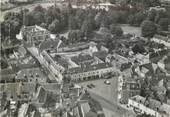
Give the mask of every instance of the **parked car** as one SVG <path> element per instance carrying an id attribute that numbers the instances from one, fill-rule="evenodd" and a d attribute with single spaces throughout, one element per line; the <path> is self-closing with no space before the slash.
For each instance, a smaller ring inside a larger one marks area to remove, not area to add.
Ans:
<path id="1" fill-rule="evenodd" d="M 86 86 L 91 89 L 92 87 L 89 85 Z"/>
<path id="2" fill-rule="evenodd" d="M 104 83 L 108 85 L 110 85 L 111 84 L 109 80 L 105 80 Z"/>
<path id="3" fill-rule="evenodd" d="M 91 83 L 90 86 L 94 88 L 95 88 L 95 85 Z"/>

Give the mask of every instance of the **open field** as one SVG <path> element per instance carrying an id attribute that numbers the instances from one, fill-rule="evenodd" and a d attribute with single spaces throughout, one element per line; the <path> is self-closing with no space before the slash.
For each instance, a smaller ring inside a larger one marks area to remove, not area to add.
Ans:
<path id="1" fill-rule="evenodd" d="M 121 24 L 120 26 L 122 27 L 123 31 L 127 33 L 134 34 L 137 36 L 141 36 L 141 28 L 139 27 L 130 26 L 127 24 Z"/>

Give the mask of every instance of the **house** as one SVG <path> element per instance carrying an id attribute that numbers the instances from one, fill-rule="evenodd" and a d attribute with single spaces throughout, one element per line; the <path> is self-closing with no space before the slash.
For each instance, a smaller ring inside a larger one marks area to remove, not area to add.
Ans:
<path id="1" fill-rule="evenodd" d="M 163 103 L 160 102 L 154 99 L 152 99 L 148 98 L 148 99 L 138 95 L 137 95 L 133 97 L 128 100 L 128 106 L 133 108 L 136 113 L 138 113 L 150 115 L 156 117 L 170 117 L 170 105 Z"/>
<path id="2" fill-rule="evenodd" d="M 110 64 L 106 63 L 99 63 L 99 64 L 87 66 L 85 65 L 80 67 L 72 68 L 68 70 L 67 75 L 68 76 L 70 77 L 72 81 L 78 82 L 88 80 L 97 78 L 101 78 L 103 74 L 104 75 L 108 73 L 113 72 L 114 72 L 114 70 L 112 66 Z"/>
<path id="3" fill-rule="evenodd" d="M 132 63 L 130 62 L 126 63 L 123 63 L 120 68 L 121 73 L 123 76 L 130 77 L 132 76 L 132 70 L 131 66 L 132 68 Z"/>
<path id="4" fill-rule="evenodd" d="M 146 64 L 150 63 L 149 54 L 145 55 L 139 53 L 135 55 L 135 59 L 141 64 Z"/>
<path id="5" fill-rule="evenodd" d="M 10 0 L 11 3 L 18 3 L 16 4 L 23 3 L 32 3 L 34 1 L 32 0 Z"/>
<path id="6" fill-rule="evenodd" d="M 65 43 L 61 43 L 59 47 L 58 48 L 58 52 L 73 52 L 83 50 L 89 50 L 89 52 L 97 51 L 96 45 L 98 45 L 94 42 L 82 42 L 78 43 L 66 46 L 67 45 L 62 45 Z"/>
<path id="7" fill-rule="evenodd" d="M 154 10 L 159 11 L 164 11 L 165 13 L 166 9 L 163 7 L 158 6 L 154 7 L 150 7 L 149 10 L 150 11 Z"/>
<path id="8" fill-rule="evenodd" d="M 21 28 L 20 33 L 16 35 L 16 37 L 18 40 L 22 40 L 24 41 L 26 45 L 33 46 L 37 46 L 42 42 L 47 39 L 54 38 L 55 38 L 55 36 L 51 34 L 50 33 L 49 31 L 39 26 L 35 25 L 36 26 L 24 26 Z"/>
<path id="9" fill-rule="evenodd" d="M 116 53 L 112 54 L 113 55 L 109 54 L 106 58 L 106 62 L 109 62 L 110 63 L 115 67 L 120 69 L 122 64 L 130 62 L 129 61 L 129 59 Z"/>
<path id="10" fill-rule="evenodd" d="M 108 54 L 108 52 L 106 51 L 97 51 L 99 52 L 95 52 L 94 51 L 93 56 L 99 59 L 104 62 L 106 62 L 106 58 Z"/>
<path id="11" fill-rule="evenodd" d="M 125 77 L 127 76 L 119 76 L 118 79 L 118 98 L 119 102 L 123 104 L 127 104 L 128 103 L 128 99 L 136 95 L 139 95 L 140 93 L 141 85 L 136 79 Z"/>
<path id="12" fill-rule="evenodd" d="M 22 104 L 18 111 L 18 117 L 25 117 L 27 115 L 28 107 L 29 109 L 29 104 L 25 103 L 23 104 Z"/>
<path id="13" fill-rule="evenodd" d="M 23 82 L 33 82 L 33 83 L 37 82 L 41 83 L 44 82 L 44 84 L 47 80 L 47 77 L 46 76 L 42 71 L 40 68 L 28 68 L 26 69 L 22 69 L 18 71 L 15 77 L 15 80 L 18 82 L 22 81 Z"/>
<path id="14" fill-rule="evenodd" d="M 50 77 L 50 80 L 54 80 L 61 81 L 61 80 L 63 77 L 62 73 L 65 71 L 65 68 L 62 66 L 56 61 L 54 61 L 54 60 L 49 53 L 47 53 L 44 49 L 43 53 L 42 51 L 40 56 L 42 60 L 41 61 L 44 66 L 49 70 L 50 74 L 52 77 Z"/>
<path id="15" fill-rule="evenodd" d="M 158 68 L 158 65 L 153 63 L 147 63 L 149 64 L 144 64 L 139 66 L 135 68 L 135 71 L 140 77 L 153 76 Z"/>
<path id="16" fill-rule="evenodd" d="M 169 37 L 165 37 L 160 35 L 155 35 L 151 40 L 155 42 L 160 44 L 164 44 L 167 48 L 170 48 L 170 38 Z"/>
<path id="17" fill-rule="evenodd" d="M 42 52 L 44 50 L 48 51 L 48 50 L 52 51 L 56 50 L 57 52 L 58 48 L 62 42 L 60 39 L 54 39 L 56 40 L 52 39 L 48 39 L 43 41 L 42 42 L 39 46 L 39 51 Z"/>
<path id="18" fill-rule="evenodd" d="M 14 69 L 10 68 L 8 68 L 0 70 L 0 74 L 1 76 L 0 81 L 1 83 L 5 83 L 6 81 L 6 83 L 13 82 L 15 79 L 15 73 Z"/>
<path id="19" fill-rule="evenodd" d="M 90 65 L 95 62 L 95 61 L 94 57 L 90 56 L 89 54 L 85 54 L 85 55 L 80 54 L 77 56 L 73 56 L 71 59 L 72 61 L 76 63 L 76 64 L 80 66 L 84 64 L 89 64 Z"/>
<path id="20" fill-rule="evenodd" d="M 60 96 L 58 91 L 54 91 L 53 89 L 53 91 L 49 90 L 43 86 L 39 86 L 41 87 L 38 87 L 37 91 L 33 99 L 33 104 L 41 111 L 47 110 L 46 109 L 46 108 L 50 109 L 55 108 L 57 107 L 58 109 L 58 106 L 61 100 L 60 101 Z M 54 84 L 57 85 L 58 87 L 58 84 Z"/>
<path id="21" fill-rule="evenodd" d="M 59 66 L 60 64 L 62 68 L 66 70 L 66 69 L 70 68 L 71 64 L 70 66 L 69 59 L 68 58 L 61 55 L 53 54 L 50 55 L 54 62 L 59 64 Z"/>

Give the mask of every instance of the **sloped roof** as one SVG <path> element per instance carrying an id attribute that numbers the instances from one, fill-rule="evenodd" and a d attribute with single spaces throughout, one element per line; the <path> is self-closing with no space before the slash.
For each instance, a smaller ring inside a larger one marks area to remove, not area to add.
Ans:
<path id="1" fill-rule="evenodd" d="M 87 66 L 85 67 L 77 67 L 69 69 L 69 72 L 68 73 L 72 74 L 85 72 L 97 70 L 99 69 L 103 69 L 107 68 L 112 67 L 110 64 L 104 63 L 99 63 L 99 64 Z"/>
<path id="2" fill-rule="evenodd" d="M 95 56 L 100 59 L 103 60 L 105 60 L 106 56 L 107 58 L 108 52 L 104 51 L 97 51 L 99 52 L 95 52 L 94 51 L 93 56 Z"/>
<path id="3" fill-rule="evenodd" d="M 54 39 L 49 39 L 44 41 L 40 44 L 40 48 L 39 46 L 40 51 L 46 50 L 52 48 L 50 49 L 55 49 L 59 46 L 60 40 L 58 39 L 52 40 Z"/>
<path id="4" fill-rule="evenodd" d="M 170 115 L 170 110 L 169 112 L 170 108 L 170 105 L 164 104 L 166 103 L 160 104 L 162 103 L 154 99 L 150 99 L 148 100 L 149 104 L 148 102 L 148 108 L 152 109 L 161 113 L 168 114 Z M 138 103 L 142 104 L 146 106 L 145 104 L 146 100 L 147 99 L 141 96 L 137 95 L 131 98 L 131 99 L 138 102 Z"/>

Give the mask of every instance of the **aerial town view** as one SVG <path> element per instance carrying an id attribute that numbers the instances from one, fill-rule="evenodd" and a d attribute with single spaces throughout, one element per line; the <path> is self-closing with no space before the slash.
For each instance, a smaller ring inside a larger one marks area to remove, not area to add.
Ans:
<path id="1" fill-rule="evenodd" d="M 0 35 L 1 39 L 0 42 L 1 48 L 0 55 L 0 117 L 170 117 L 170 0 L 0 0 L 0 23 L 1 31 Z"/>

